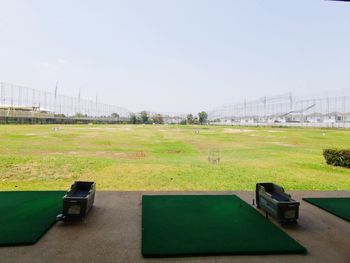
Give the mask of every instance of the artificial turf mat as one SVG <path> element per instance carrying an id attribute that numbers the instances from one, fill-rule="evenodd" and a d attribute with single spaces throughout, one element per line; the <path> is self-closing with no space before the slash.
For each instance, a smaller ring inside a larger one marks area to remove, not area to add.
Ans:
<path id="1" fill-rule="evenodd" d="M 333 197 L 329 198 L 303 198 L 303 200 L 310 203 L 339 217 L 347 221 L 350 221 L 350 197 Z"/>
<path id="2" fill-rule="evenodd" d="M 62 212 L 62 197 L 67 192 L 61 191 L 21 191 L 17 192 L 0 192 L 0 246 L 23 245 L 27 245 L 32 244 L 39 240 L 42 235 L 54 224 L 56 215 Z"/>
<path id="3" fill-rule="evenodd" d="M 274 254 L 297 253 L 305 253 L 306 249 L 268 220 L 252 207 L 235 195 L 170 195 L 156 196 L 148 195 L 142 197 L 142 256 L 147 257 L 162 257 L 171 256 L 200 255 L 241 254 Z"/>

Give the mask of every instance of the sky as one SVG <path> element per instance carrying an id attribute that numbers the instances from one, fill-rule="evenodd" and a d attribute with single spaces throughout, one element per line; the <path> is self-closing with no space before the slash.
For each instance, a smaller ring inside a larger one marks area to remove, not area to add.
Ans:
<path id="1" fill-rule="evenodd" d="M 319 0 L 158 0 L 93 1 L 85 0 L 36 1 L 0 0 L 0 81 L 53 92 L 58 79 L 58 94 L 77 96 L 81 89 L 81 97 L 93 100 L 97 93 L 100 102 L 126 107 L 131 111 L 147 110 L 157 112 L 195 112 L 212 109 L 223 104 L 292 92 L 298 94 L 350 89 L 350 3 Z"/>

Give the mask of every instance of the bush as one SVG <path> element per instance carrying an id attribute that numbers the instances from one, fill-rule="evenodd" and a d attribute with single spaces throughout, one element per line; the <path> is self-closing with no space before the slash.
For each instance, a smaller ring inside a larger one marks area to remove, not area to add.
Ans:
<path id="1" fill-rule="evenodd" d="M 323 155 L 327 163 L 328 164 L 336 166 L 340 166 L 350 168 L 350 149 L 324 149 L 323 151 Z"/>

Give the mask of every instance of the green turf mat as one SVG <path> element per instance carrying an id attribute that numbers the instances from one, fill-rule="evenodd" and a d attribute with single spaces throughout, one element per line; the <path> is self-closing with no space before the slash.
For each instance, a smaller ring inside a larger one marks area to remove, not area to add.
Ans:
<path id="1" fill-rule="evenodd" d="M 347 221 L 350 221 L 350 197 L 333 197 L 329 198 L 303 198 L 304 201 L 308 202 L 341 218 Z"/>
<path id="2" fill-rule="evenodd" d="M 18 192 L 0 192 L 0 246 L 23 245 L 33 244 L 54 224 L 56 215 L 62 212 L 62 198 L 65 193 L 64 191 L 20 191 Z"/>
<path id="3" fill-rule="evenodd" d="M 142 256 L 147 257 L 159 257 L 193 255 L 247 254 L 271 254 L 294 253 L 305 253 L 306 249 L 259 213 L 252 207 L 235 195 L 168 195 L 158 196 L 148 195 L 142 197 Z"/>

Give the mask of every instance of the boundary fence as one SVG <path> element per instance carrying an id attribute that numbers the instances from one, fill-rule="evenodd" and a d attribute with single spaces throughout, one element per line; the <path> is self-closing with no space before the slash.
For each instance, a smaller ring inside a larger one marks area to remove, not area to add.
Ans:
<path id="1" fill-rule="evenodd" d="M 240 103 L 225 105 L 209 112 L 209 119 L 211 123 L 225 125 L 242 125 L 261 126 L 265 125 L 274 126 L 292 126 L 315 127 L 350 127 L 350 96 L 343 91 L 332 92 L 330 97 L 326 94 L 315 95 L 293 96 L 291 93 L 273 97 L 264 97 L 260 99 L 252 101 L 245 101 Z"/>
<path id="2" fill-rule="evenodd" d="M 1 82 L 0 85 L 0 121 L 5 122 L 35 122 L 37 121 L 47 123 L 61 122 L 64 120 L 68 122 L 78 121 L 83 122 L 114 122 L 118 120 L 127 118 L 129 115 L 129 111 L 122 107 L 101 103 L 97 101 L 82 99 L 80 96 L 76 97 L 68 96 L 57 94 L 57 88 L 55 92 L 49 92 Z"/>

